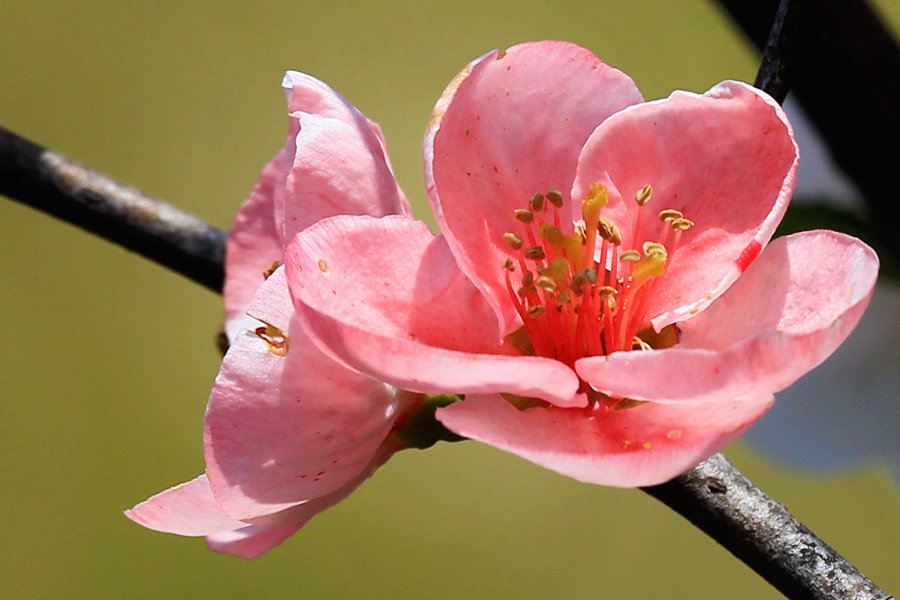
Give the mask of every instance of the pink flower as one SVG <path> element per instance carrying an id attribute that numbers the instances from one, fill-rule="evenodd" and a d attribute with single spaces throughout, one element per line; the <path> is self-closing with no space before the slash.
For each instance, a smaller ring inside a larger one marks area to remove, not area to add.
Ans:
<path id="1" fill-rule="evenodd" d="M 618 486 L 644 486 L 666 481 L 705 459 L 739 435 L 771 405 L 777 392 L 823 361 L 855 326 L 871 295 L 879 265 L 873 251 L 856 239 L 823 230 L 769 241 L 791 196 L 799 156 L 790 125 L 776 101 L 746 84 L 725 81 L 703 95 L 675 91 L 668 99 L 644 103 L 632 80 L 580 47 L 558 41 L 523 44 L 476 59 L 453 81 L 438 102 L 425 141 L 425 183 L 442 235 L 405 216 L 340 216 L 324 219 L 298 234 L 286 249 L 286 274 L 297 313 L 311 338 L 334 360 L 371 377 L 417 393 L 465 393 L 465 399 L 438 411 L 438 419 L 453 432 L 494 445 L 581 481 Z"/>
<path id="2" fill-rule="evenodd" d="M 129 518 L 151 529 L 191 536 L 206 535 L 210 548 L 250 558 L 258 556 L 286 539 L 314 515 L 344 498 L 404 444 L 391 435 L 393 428 L 417 403 L 414 395 L 347 369 L 326 357 L 308 340 L 294 313 L 281 261 L 286 240 L 316 221 L 335 214 L 409 215 L 409 206 L 392 173 L 379 129 L 327 85 L 308 76 L 290 71 L 283 80 L 292 122 L 286 145 L 263 170 L 259 183 L 240 210 L 228 238 L 225 288 L 226 328 L 231 344 L 210 396 L 205 422 L 206 474 L 154 496 L 126 513 Z"/>

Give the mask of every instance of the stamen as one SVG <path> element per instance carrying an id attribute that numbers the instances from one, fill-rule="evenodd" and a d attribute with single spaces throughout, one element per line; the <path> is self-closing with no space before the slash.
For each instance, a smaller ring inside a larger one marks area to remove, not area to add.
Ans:
<path id="1" fill-rule="evenodd" d="M 638 205 L 642 206 L 647 204 L 651 198 L 652 194 L 652 185 L 648 184 L 636 192 L 636 197 L 635 199 Z"/>
<path id="2" fill-rule="evenodd" d="M 665 209 L 659 213 L 659 220 L 663 222 L 683 218 L 683 212 L 673 209 Z"/>
<path id="3" fill-rule="evenodd" d="M 549 293 L 554 293 L 557 289 L 557 285 L 555 281 L 551 278 L 545 275 L 541 275 L 535 282 L 535 285 L 543 289 Z"/>
<path id="4" fill-rule="evenodd" d="M 528 308 L 526 312 L 530 318 L 534 319 L 542 317 L 546 315 L 546 308 L 542 305 L 535 305 Z"/>
<path id="5" fill-rule="evenodd" d="M 618 227 L 606 218 L 601 216 L 598 223 L 598 234 L 604 239 L 615 245 L 621 244 L 621 235 Z"/>
<path id="6" fill-rule="evenodd" d="M 517 250 L 523 247 L 524 242 L 522 238 L 514 233 L 509 232 L 503 234 L 503 239 L 513 250 Z"/>
<path id="7" fill-rule="evenodd" d="M 516 218 L 520 221 L 527 224 L 531 224 L 534 219 L 534 214 L 531 210 L 525 209 L 516 209 L 515 214 Z"/>
<path id="8" fill-rule="evenodd" d="M 546 258 L 546 254 L 543 248 L 539 246 L 532 246 L 527 248 L 523 252 L 525 257 L 532 260 L 542 260 Z"/>
<path id="9" fill-rule="evenodd" d="M 558 208 L 562 207 L 564 200 L 562 195 L 560 191 L 555 189 L 550 189 L 546 194 L 547 200 L 556 207 Z"/>
<path id="10" fill-rule="evenodd" d="M 571 214 L 564 210 L 565 198 L 558 189 L 550 189 L 529 199 L 526 207 L 513 211 L 524 230 L 503 234 L 504 241 L 515 253 L 502 263 L 509 294 L 524 325 L 520 333 L 530 341 L 530 353 L 557 359 L 571 366 L 580 358 L 607 354 L 612 352 L 660 348 L 662 338 L 646 327 L 645 317 L 657 279 L 665 274 L 668 261 L 682 233 L 693 225 L 679 210 L 667 209 L 659 212 L 661 237 L 656 241 L 646 240 L 642 225 L 643 213 L 653 194 L 653 185 L 645 185 L 634 194 L 638 210 L 629 228 L 634 227 L 627 250 L 622 248 L 622 234 L 616 224 L 601 213 L 609 201 L 609 193 L 600 183 L 594 183 L 581 201 L 581 222 L 561 224 L 564 215 L 570 220 Z M 513 290 L 510 273 L 521 270 L 521 286 Z M 668 346 L 678 342 L 677 335 L 666 336 Z M 674 232 L 674 244 L 668 244 Z"/>
<path id="11" fill-rule="evenodd" d="M 265 326 L 258 327 L 254 331 L 255 334 L 268 344 L 270 352 L 278 356 L 285 356 L 289 350 L 289 340 L 280 329 L 266 322 Z"/>
<path id="12" fill-rule="evenodd" d="M 278 268 L 280 265 L 280 261 L 274 261 L 263 273 L 264 279 L 268 279 Z"/>

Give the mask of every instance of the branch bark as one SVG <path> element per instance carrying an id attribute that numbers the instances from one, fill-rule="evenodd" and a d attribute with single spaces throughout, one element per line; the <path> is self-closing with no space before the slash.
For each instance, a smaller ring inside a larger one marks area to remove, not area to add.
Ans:
<path id="1" fill-rule="evenodd" d="M 224 253 L 227 234 L 202 220 L 171 205 L 148 196 L 107 176 L 91 170 L 73 160 L 38 145 L 0 127 L 0 194 L 78 226 L 167 267 L 217 292 L 221 292 L 224 279 Z"/>

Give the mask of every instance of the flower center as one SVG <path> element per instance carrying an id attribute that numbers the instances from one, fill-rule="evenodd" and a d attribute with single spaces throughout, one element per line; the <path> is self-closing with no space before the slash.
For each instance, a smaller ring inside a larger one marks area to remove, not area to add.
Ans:
<path id="1" fill-rule="evenodd" d="M 503 236 L 510 249 L 510 257 L 504 263 L 507 290 L 525 326 L 509 336 L 510 341 L 524 353 L 554 358 L 571 366 L 580 358 L 628 350 L 667 347 L 677 343 L 677 331 L 672 325 L 657 333 L 648 326 L 646 315 L 655 284 L 665 273 L 668 260 L 678 246 L 682 233 L 694 224 L 679 211 L 669 208 L 658 213 L 663 225 L 658 241 L 647 240 L 638 245 L 645 209 L 652 196 L 652 185 L 646 185 L 634 194 L 638 209 L 632 237 L 634 247 L 623 249 L 620 229 L 601 214 L 609 199 L 607 189 L 595 182 L 581 203 L 582 223 L 575 224 L 573 233 L 563 233 L 559 214 L 565 200 L 557 189 L 533 196 L 526 207 L 515 211 L 516 218 L 522 225 L 521 233 L 509 232 Z M 519 284 L 514 286 L 513 275 L 521 273 Z"/>

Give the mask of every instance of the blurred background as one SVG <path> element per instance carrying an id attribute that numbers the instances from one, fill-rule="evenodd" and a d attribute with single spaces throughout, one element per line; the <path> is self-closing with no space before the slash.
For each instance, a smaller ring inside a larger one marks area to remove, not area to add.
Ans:
<path id="1" fill-rule="evenodd" d="M 203 470 L 201 430 L 205 401 L 221 360 L 213 340 L 223 318 L 220 297 L 133 254 L 15 203 L 0 198 L 0 515 L 0 598 L 295 598 L 778 598 L 780 594 L 679 516 L 641 492 L 583 485 L 491 448 L 467 442 L 398 454 L 351 498 L 319 516 L 285 544 L 255 562 L 209 552 L 202 541 L 147 531 L 122 517 L 122 510 L 171 485 L 191 478 Z M 632 76 L 649 100 L 678 88 L 702 92 L 724 78 L 754 81 L 758 55 L 714 2 L 562 2 L 230 2 L 55 2 L 6 0 L 0 14 L 0 121 L 3 126 L 226 228 L 266 162 L 285 139 L 287 119 L 280 83 L 285 68 L 302 70 L 327 81 L 383 127 L 397 176 L 421 217 L 429 219 L 422 182 L 421 141 L 432 106 L 447 83 L 468 61 L 492 49 L 528 40 L 556 38 L 577 42 Z M 900 589 L 900 494 L 884 456 L 857 450 L 897 445 L 897 425 L 870 411 L 864 394 L 851 401 L 826 384 L 795 403 L 783 398 L 776 410 L 750 431 L 759 446 L 740 440 L 725 453 L 742 471 L 885 589 Z M 786 423 L 807 424 L 826 420 L 838 434 L 816 427 L 801 445 L 813 457 L 839 454 L 853 460 L 795 461 L 784 446 L 794 435 Z M 900 4 L 884 0 L 875 4 L 898 31 Z M 841 416 L 827 417 L 815 400 L 844 406 Z M 853 415 L 867 415 L 878 432 L 851 422 Z M 896 342 L 890 342 L 886 361 L 896 360 Z M 811 414 L 795 413 L 806 401 Z"/>

